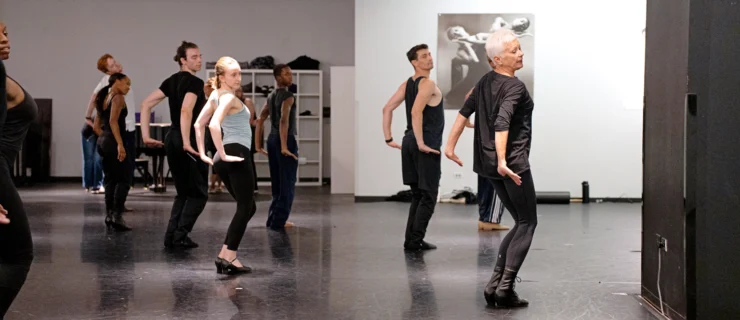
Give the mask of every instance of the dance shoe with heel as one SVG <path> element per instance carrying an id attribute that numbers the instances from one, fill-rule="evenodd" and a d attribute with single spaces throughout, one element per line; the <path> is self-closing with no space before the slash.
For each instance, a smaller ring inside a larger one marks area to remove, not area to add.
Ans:
<path id="1" fill-rule="evenodd" d="M 522 282 L 517 276 L 517 272 L 506 269 L 503 272 L 501 279 L 494 295 L 495 306 L 498 308 L 519 308 L 526 307 L 530 304 L 527 300 L 520 298 L 514 289 L 516 281 Z"/>

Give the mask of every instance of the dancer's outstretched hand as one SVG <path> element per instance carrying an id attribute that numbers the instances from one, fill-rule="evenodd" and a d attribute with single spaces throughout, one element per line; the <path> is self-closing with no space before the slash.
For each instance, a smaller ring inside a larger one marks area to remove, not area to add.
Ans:
<path id="1" fill-rule="evenodd" d="M 198 154 L 199 156 L 199 152 L 193 149 L 192 146 L 188 145 L 184 145 L 186 146 L 183 146 L 183 150 L 197 156 Z"/>
<path id="2" fill-rule="evenodd" d="M 244 158 L 228 155 L 224 156 L 226 157 L 222 157 L 222 160 L 226 162 L 240 162 L 244 160 Z"/>
<path id="3" fill-rule="evenodd" d="M 201 160 L 209 165 L 213 166 L 213 160 L 206 155 L 205 154 L 201 154 L 200 157 Z"/>
<path id="4" fill-rule="evenodd" d="M 447 158 L 453 161 L 459 165 L 461 168 L 463 165 L 463 163 L 459 158 L 454 152 L 454 150 L 448 150 L 450 149 L 444 151 Z"/>
<path id="5" fill-rule="evenodd" d="M 143 138 L 143 143 L 149 147 L 153 147 L 151 148 L 158 147 L 163 147 L 164 145 L 164 143 L 160 141 L 150 138 Z"/>
<path id="6" fill-rule="evenodd" d="M 297 162 L 298 161 L 298 157 L 287 149 L 283 149 L 281 152 L 282 155 L 294 158 Z"/>
<path id="7" fill-rule="evenodd" d="M 433 149 L 429 147 L 424 144 L 419 144 L 418 147 L 419 151 L 426 153 L 431 153 L 439 155 L 441 153 L 437 150 Z"/>
<path id="8" fill-rule="evenodd" d="M 514 181 L 517 186 L 521 186 L 521 177 L 513 172 L 504 162 L 503 164 L 499 164 L 498 169 L 498 173 L 503 176 L 508 176 Z"/>
<path id="9" fill-rule="evenodd" d="M 0 224 L 9 224 L 10 222 L 10 220 L 6 216 L 8 212 L 4 208 L 1 204 L 0 207 Z"/>

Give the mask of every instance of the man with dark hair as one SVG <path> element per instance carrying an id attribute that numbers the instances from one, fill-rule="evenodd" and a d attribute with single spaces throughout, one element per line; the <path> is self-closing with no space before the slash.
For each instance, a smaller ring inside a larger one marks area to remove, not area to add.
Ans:
<path id="1" fill-rule="evenodd" d="M 166 149 L 168 164 L 174 180 L 177 193 L 172 209 L 164 241 L 165 247 L 195 248 L 199 246 L 188 235 L 192 230 L 197 219 L 205 207 L 208 197 L 208 165 L 201 160 L 198 152 L 192 147 L 196 145 L 194 125 L 196 119 L 206 101 L 204 93 L 204 82 L 194 74 L 202 68 L 201 53 L 194 43 L 183 41 L 178 50 L 174 60 L 180 65 L 180 71 L 163 81 L 159 88 L 150 94 L 143 102 L 141 108 L 141 132 L 143 142 L 150 147 L 160 147 L 164 145 Z M 150 110 L 163 100 L 168 97 L 170 116 L 172 123 L 171 129 L 166 138 L 166 144 L 151 138 L 149 128 Z"/>
<path id="2" fill-rule="evenodd" d="M 272 194 L 272 202 L 268 212 L 267 227 L 276 230 L 294 226 L 294 224 L 287 221 L 291 211 L 295 193 L 295 187 L 297 179 L 298 157 L 298 151 L 296 137 L 296 107 L 294 95 L 288 89 L 292 83 L 292 69 L 284 64 L 274 66 L 273 73 L 277 83 L 277 87 L 268 97 L 267 101 L 263 107 L 256 128 L 255 149 L 259 152 L 267 155 L 269 163 Z M 262 147 L 263 127 L 268 115 L 271 119 L 271 126 L 270 133 L 267 139 L 267 153 Z"/>
<path id="3" fill-rule="evenodd" d="M 411 187 L 412 199 L 407 224 L 404 247 L 407 250 L 429 250 L 437 247 L 424 241 L 426 230 L 435 208 L 441 174 L 441 159 L 439 149 L 441 145 L 444 126 L 444 113 L 442 93 L 433 80 L 429 79 L 430 72 L 433 67 L 433 60 L 426 44 L 421 44 L 413 47 L 408 51 L 407 56 L 415 71 L 414 75 L 400 85 L 383 109 L 383 128 L 386 145 L 402 150 L 402 163 L 403 183 Z M 391 130 L 392 112 L 405 100 L 407 127 L 401 146 L 393 141 Z"/>

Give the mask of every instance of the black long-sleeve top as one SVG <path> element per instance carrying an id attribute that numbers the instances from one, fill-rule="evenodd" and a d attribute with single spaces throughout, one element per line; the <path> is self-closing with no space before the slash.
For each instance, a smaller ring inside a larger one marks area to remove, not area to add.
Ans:
<path id="1" fill-rule="evenodd" d="M 474 171 L 481 176 L 497 179 L 504 179 L 497 171 L 498 163 L 495 141 L 495 132 L 502 131 L 508 131 L 508 140 L 506 146 L 506 161 L 509 168 L 518 175 L 530 169 L 529 158 L 532 134 L 532 115 L 534 103 L 524 83 L 517 78 L 504 75 L 491 71 L 480 79 L 459 113 L 467 119 L 475 112 L 474 145 Z"/>

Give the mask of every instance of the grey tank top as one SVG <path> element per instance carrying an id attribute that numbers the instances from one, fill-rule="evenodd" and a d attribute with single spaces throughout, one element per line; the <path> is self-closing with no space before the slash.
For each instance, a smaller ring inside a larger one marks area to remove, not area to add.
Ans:
<path id="1" fill-rule="evenodd" d="M 232 143 L 239 143 L 249 149 L 251 145 L 252 137 L 250 122 L 251 114 L 246 106 L 242 101 L 242 110 L 236 113 L 230 115 L 226 115 L 221 124 L 224 136 L 223 137 L 223 144 L 226 145 Z"/>

